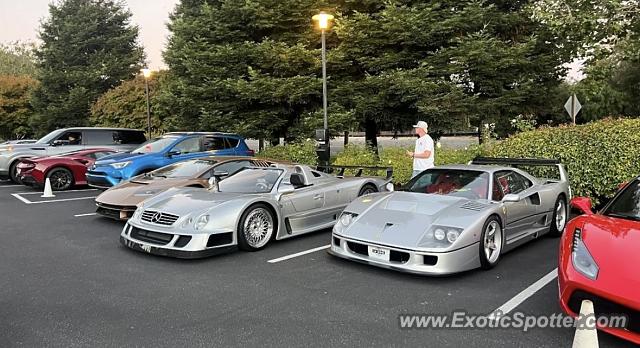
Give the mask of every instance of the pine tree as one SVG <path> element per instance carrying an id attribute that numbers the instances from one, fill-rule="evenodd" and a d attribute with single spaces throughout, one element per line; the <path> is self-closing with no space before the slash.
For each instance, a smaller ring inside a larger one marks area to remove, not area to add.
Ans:
<path id="1" fill-rule="evenodd" d="M 130 23 L 131 14 L 121 2 L 112 0 L 65 0 L 48 6 L 50 17 L 41 24 L 40 37 L 43 43 L 37 52 L 40 85 L 33 95 L 33 103 L 38 116 L 31 122 L 43 132 L 60 127 L 87 125 L 90 108 L 94 101 L 106 91 L 133 77 L 139 70 L 144 58 L 144 52 L 137 42 L 138 28 Z"/>

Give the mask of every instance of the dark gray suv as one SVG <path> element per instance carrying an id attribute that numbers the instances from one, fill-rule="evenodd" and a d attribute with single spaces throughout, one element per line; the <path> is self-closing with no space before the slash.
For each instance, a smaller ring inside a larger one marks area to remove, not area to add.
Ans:
<path id="1" fill-rule="evenodd" d="M 115 128 L 88 128 L 69 128 L 56 130 L 48 134 L 34 143 L 30 144 L 20 144 L 0 145 L 0 179 L 10 179 L 15 182 L 19 181 L 16 175 L 16 167 L 20 159 L 24 158 L 49 156 L 73 151 L 94 148 L 110 148 L 121 152 L 130 151 L 146 141 L 145 132 L 140 130 Z"/>

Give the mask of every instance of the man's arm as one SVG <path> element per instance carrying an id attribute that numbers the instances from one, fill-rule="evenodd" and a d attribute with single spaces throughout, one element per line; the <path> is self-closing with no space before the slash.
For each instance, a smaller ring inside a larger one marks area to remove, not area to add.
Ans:
<path id="1" fill-rule="evenodd" d="M 417 158 L 422 158 L 426 159 L 431 157 L 432 151 L 430 150 L 425 150 L 424 152 L 418 153 L 412 153 L 412 157 Z"/>

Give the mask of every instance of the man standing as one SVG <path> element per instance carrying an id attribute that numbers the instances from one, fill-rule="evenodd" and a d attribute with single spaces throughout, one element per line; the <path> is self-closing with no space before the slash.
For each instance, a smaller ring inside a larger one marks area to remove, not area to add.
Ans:
<path id="1" fill-rule="evenodd" d="M 416 141 L 414 152 L 407 151 L 407 155 L 413 158 L 413 169 L 412 178 L 427 169 L 434 167 L 434 141 L 428 134 L 428 125 L 425 121 L 420 121 L 415 125 L 413 127 L 418 137 Z"/>

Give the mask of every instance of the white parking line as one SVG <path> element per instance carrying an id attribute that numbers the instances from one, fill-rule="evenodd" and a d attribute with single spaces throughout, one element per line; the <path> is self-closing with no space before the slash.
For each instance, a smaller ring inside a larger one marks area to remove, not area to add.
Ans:
<path id="1" fill-rule="evenodd" d="M 557 277 L 557 268 L 556 268 L 550 272 L 546 275 L 526 288 L 504 304 L 492 312 L 488 317 L 490 319 L 495 319 L 497 315 L 502 314 L 506 314 L 510 312 L 553 280 Z"/>
<path id="2" fill-rule="evenodd" d="M 268 261 L 268 263 L 276 263 L 290 259 L 304 255 L 319 251 L 324 249 L 328 249 L 331 245 L 327 245 L 323 246 L 304 251 L 289 255 L 274 259 Z"/>
<path id="3" fill-rule="evenodd" d="M 94 199 L 98 196 L 86 197 L 79 197 L 75 198 L 59 199 L 52 200 L 36 201 L 31 201 L 24 197 L 22 197 L 22 195 L 17 193 L 13 193 L 12 196 L 18 199 L 26 204 L 39 204 L 50 203 L 61 202 L 72 201 L 81 200 Z"/>
<path id="4" fill-rule="evenodd" d="M 0 185 L 0 188 L 5 188 L 20 187 L 24 187 L 24 185 Z"/>
<path id="5" fill-rule="evenodd" d="M 74 192 L 80 192 L 97 191 L 97 189 L 77 189 L 79 190 L 74 190 L 58 191 L 54 191 L 55 194 L 60 194 Z M 18 194 L 23 195 L 27 195 L 42 194 L 42 192 L 38 191 L 37 192 L 29 191 L 27 192 L 18 192 Z"/>
<path id="6" fill-rule="evenodd" d="M 84 214 L 77 214 L 73 216 L 75 217 L 79 217 L 94 216 L 98 214 L 96 213 L 88 213 Z"/>

